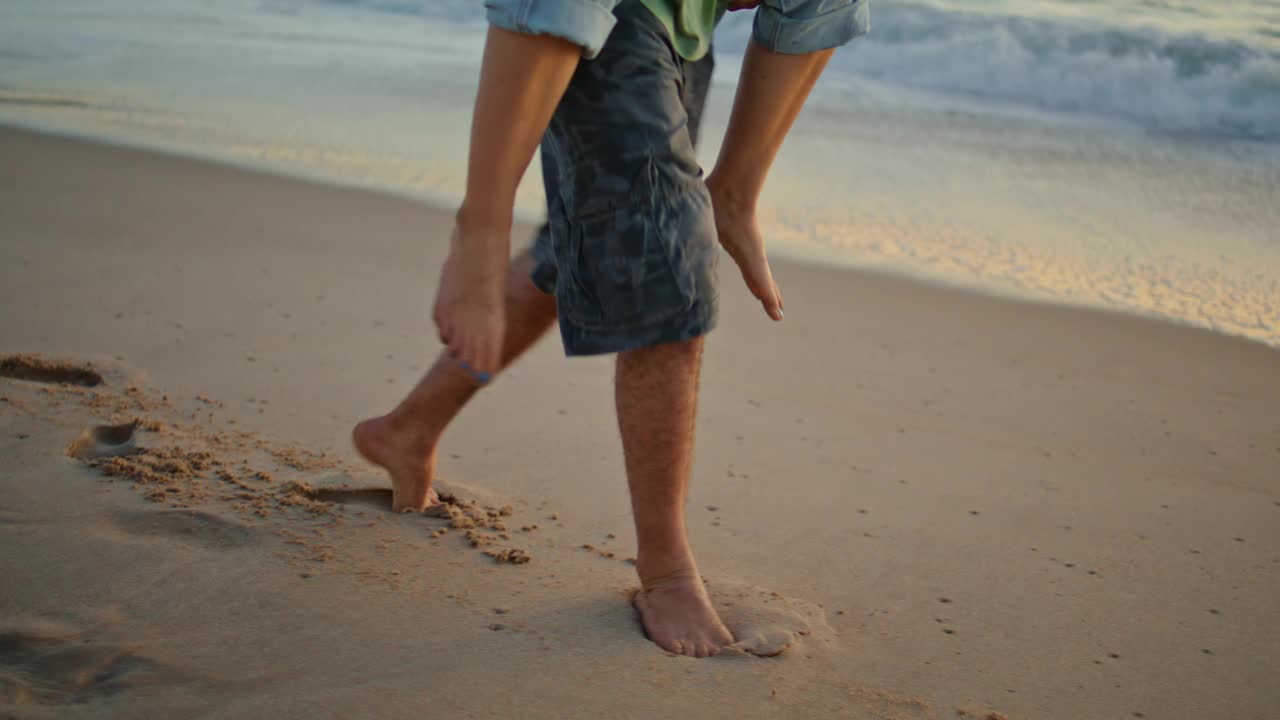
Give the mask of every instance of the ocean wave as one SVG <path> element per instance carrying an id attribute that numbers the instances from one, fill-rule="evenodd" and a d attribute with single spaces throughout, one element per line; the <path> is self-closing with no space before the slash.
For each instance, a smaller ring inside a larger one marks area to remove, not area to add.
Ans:
<path id="1" fill-rule="evenodd" d="M 907 90 L 914 98 L 923 93 L 934 99 L 1026 108 L 1044 112 L 1123 120 L 1151 131 L 1280 142 L 1280 50 L 1261 34 L 1256 45 L 1219 31 L 1219 24 L 1182 11 L 1191 6 L 1148 9 L 1148 24 L 1140 19 L 1121 23 L 1100 8 L 1088 16 L 1041 12 L 1020 15 L 1000 10 L 1000 4 L 973 3 L 962 6 L 905 1 L 875 3 L 872 33 L 835 57 L 828 74 L 837 78 L 820 86 L 820 93 L 869 85 Z M 438 24 L 474 25 L 484 21 L 480 0 L 275 0 L 300 6 L 319 4 L 371 12 L 412 14 L 434 22 L 434 31 L 448 31 Z M 740 56 L 750 35 L 751 12 L 729 13 L 715 39 L 721 55 Z M 1170 19 L 1176 17 L 1184 32 L 1170 31 Z M 912 98 L 901 94 L 895 101 L 909 103 Z"/>
<path id="2" fill-rule="evenodd" d="M 1052 112 L 1122 119 L 1154 131 L 1199 134 L 1280 142 L 1280 51 L 1198 33 L 1174 33 L 1154 27 L 1113 25 L 1086 19 L 1020 16 L 956 10 L 911 3 L 881 3 L 874 8 L 872 33 L 832 60 L 832 71 L 852 81 L 871 80 L 880 85 L 923 91 L 937 96 L 989 101 Z M 724 45 L 737 50 L 745 46 L 750 18 L 730 16 L 726 21 Z"/>

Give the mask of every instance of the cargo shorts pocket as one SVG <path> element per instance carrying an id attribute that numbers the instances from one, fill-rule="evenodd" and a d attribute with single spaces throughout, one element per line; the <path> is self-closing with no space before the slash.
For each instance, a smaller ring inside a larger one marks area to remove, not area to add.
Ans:
<path id="1" fill-rule="evenodd" d="M 695 297 L 692 280 L 687 273 L 681 272 L 674 257 L 674 238 L 662 232 L 659 223 L 642 214 L 620 211 L 575 221 L 571 225 L 567 250 L 570 256 L 558 263 L 566 272 L 568 283 L 561 283 L 561 289 L 568 295 L 557 298 L 572 322 L 585 330 L 618 331 L 657 324 L 692 307 Z"/>
<path id="2" fill-rule="evenodd" d="M 569 220 L 567 239 L 556 262 L 565 278 L 558 285 L 558 304 L 573 324 L 586 330 L 619 331 L 658 324 L 691 309 L 698 297 L 698 263 L 689 248 L 699 240 L 692 231 L 703 223 L 698 205 L 688 203 L 682 188 L 671 187 L 648 168 L 628 196 L 599 199 L 581 214 Z"/>

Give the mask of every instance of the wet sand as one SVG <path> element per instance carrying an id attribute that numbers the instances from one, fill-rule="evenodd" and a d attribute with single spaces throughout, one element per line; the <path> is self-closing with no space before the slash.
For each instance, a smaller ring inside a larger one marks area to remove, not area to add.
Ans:
<path id="1" fill-rule="evenodd" d="M 723 318 L 708 347 L 689 525 L 711 587 L 743 649 L 704 661 L 667 656 L 643 638 L 628 602 L 634 552 L 606 358 L 565 360 L 553 335 L 480 397 L 445 437 L 440 470 L 451 508 L 441 516 L 391 514 L 385 482 L 357 459 L 346 438 L 352 423 L 397 401 L 437 352 L 428 312 L 448 229 L 448 213 L 408 201 L 117 148 L 3 129 L 0 143 L 0 631 L 0 713 L 20 717 L 749 717 L 1266 718 L 1280 705 L 1280 609 L 1280 352 L 1254 343 L 1134 317 L 1011 301 L 875 275 L 786 263 L 775 268 L 788 303 L 785 323 L 770 323 L 723 260 Z"/>

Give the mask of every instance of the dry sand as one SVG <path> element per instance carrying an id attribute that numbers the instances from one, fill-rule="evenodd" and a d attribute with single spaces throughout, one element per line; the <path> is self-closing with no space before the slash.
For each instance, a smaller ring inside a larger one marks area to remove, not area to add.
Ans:
<path id="1" fill-rule="evenodd" d="M 642 637 L 627 601 L 634 552 L 605 359 L 565 360 L 552 337 L 478 399 L 447 436 L 440 468 L 453 503 L 443 516 L 393 515 L 382 478 L 358 463 L 345 438 L 355 419 L 390 407 L 436 353 L 427 310 L 446 237 L 448 214 L 410 202 L 127 150 L 0 130 L 0 448 L 0 717 L 326 718 L 477 717 L 1224 718 L 1275 718 L 1280 690 L 1280 352 L 1256 344 L 1131 317 L 996 299 L 872 275 L 785 264 L 776 269 L 788 301 L 786 322 L 771 325 L 725 266 L 723 324 L 709 342 L 690 521 L 696 548 L 731 629 L 752 650 L 701 661 L 665 655 Z"/>

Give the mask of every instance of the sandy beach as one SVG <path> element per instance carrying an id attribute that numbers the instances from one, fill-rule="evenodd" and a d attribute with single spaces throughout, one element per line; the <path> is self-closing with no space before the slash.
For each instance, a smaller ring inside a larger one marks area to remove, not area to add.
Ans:
<path id="1" fill-rule="evenodd" d="M 544 718 L 753 717 L 1264 720 L 1280 708 L 1280 351 L 1262 344 L 1138 317 L 1002 299 L 885 276 L 790 263 L 775 268 L 788 303 L 785 323 L 770 324 L 725 258 L 721 267 L 723 319 L 708 343 L 689 519 L 695 550 L 738 649 L 705 661 L 667 655 L 643 637 L 628 601 L 634 550 L 607 358 L 566 360 L 553 336 L 480 396 L 446 435 L 439 469 L 451 516 L 393 515 L 386 482 L 349 447 L 351 424 L 398 401 L 438 352 L 428 311 L 448 235 L 450 213 L 402 199 L 23 131 L 0 129 L 0 718 Z M 67 447 L 88 427 L 137 422 L 134 453 L 116 458 L 70 458 Z"/>

